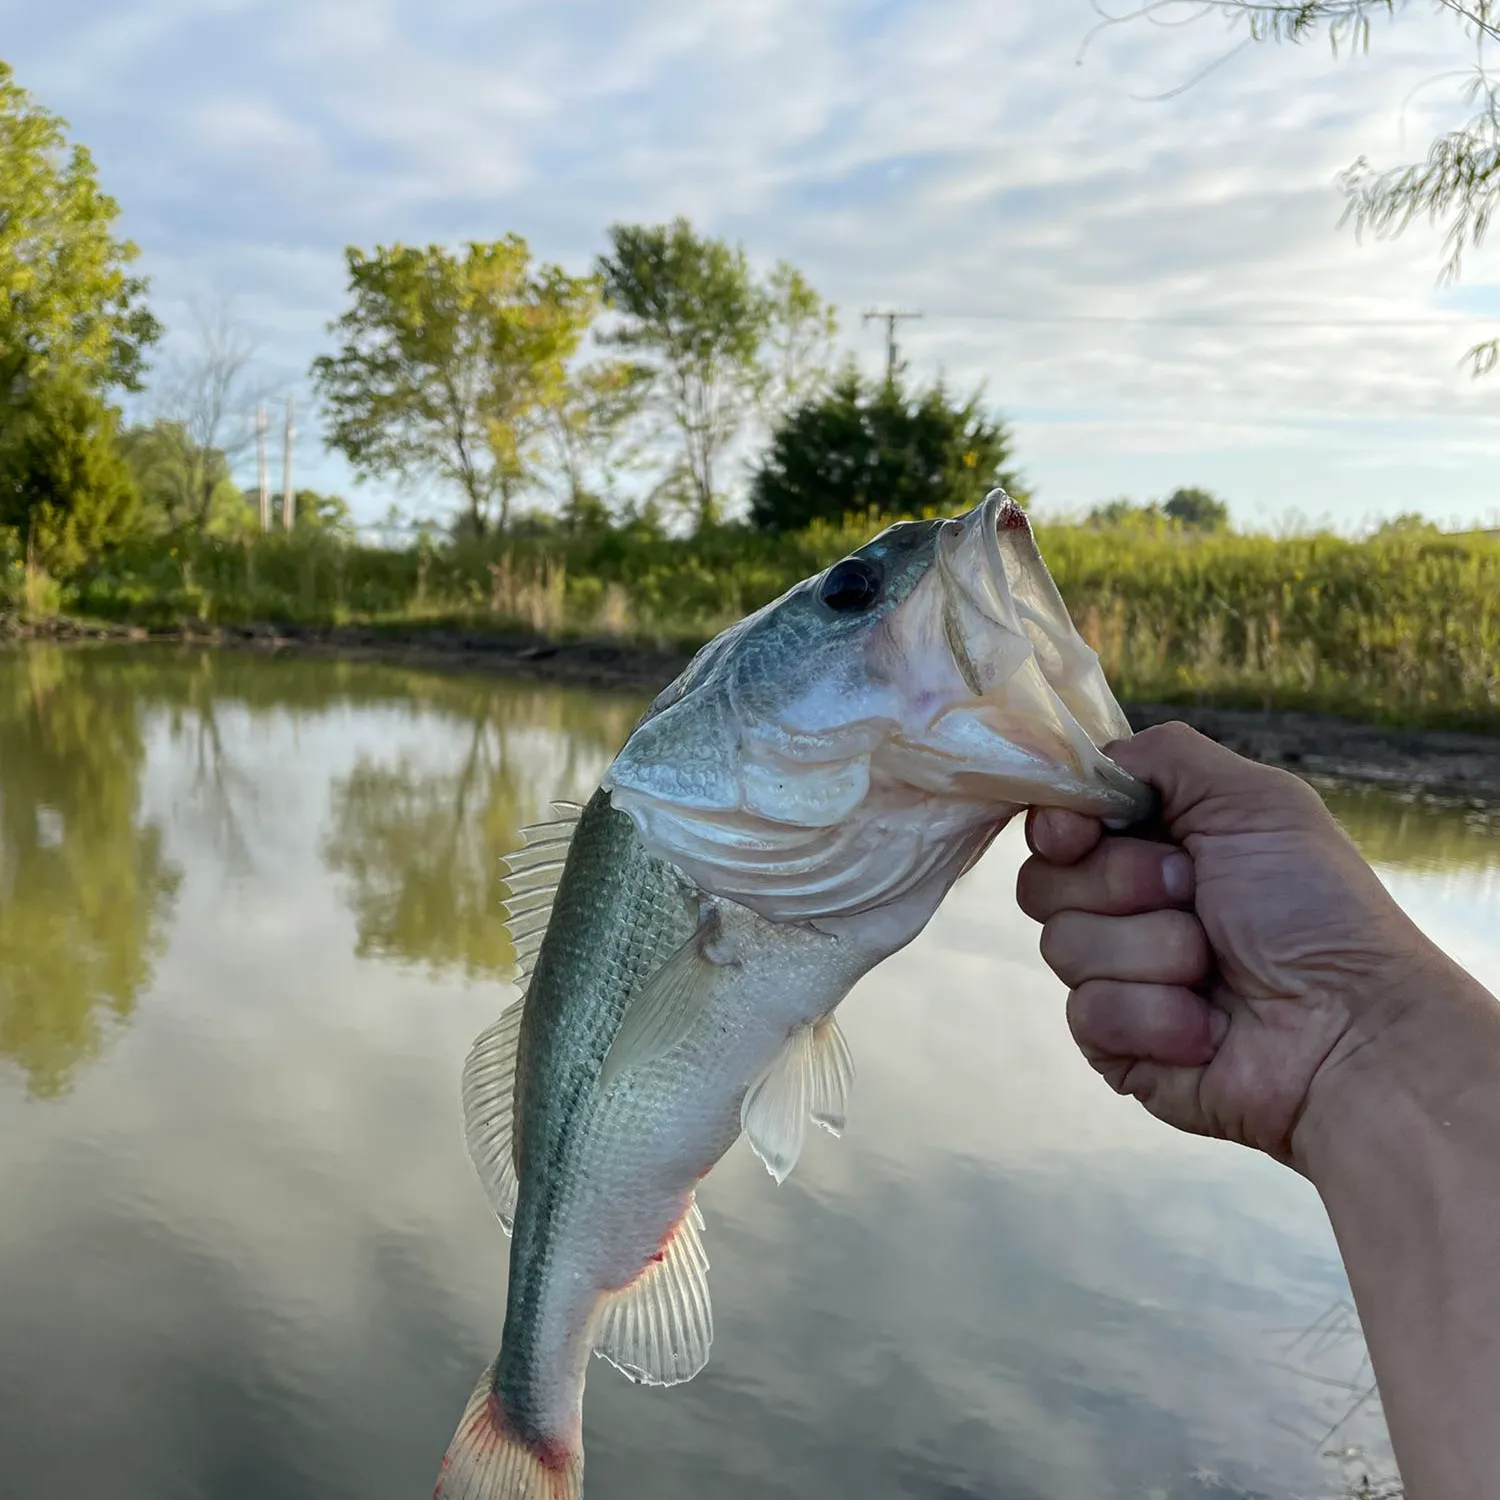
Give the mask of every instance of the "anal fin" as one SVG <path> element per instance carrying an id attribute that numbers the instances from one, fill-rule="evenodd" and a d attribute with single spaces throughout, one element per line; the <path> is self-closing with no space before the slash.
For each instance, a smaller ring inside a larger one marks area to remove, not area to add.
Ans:
<path id="1" fill-rule="evenodd" d="M 707 1363 L 713 1335 L 711 1306 L 707 1275 L 709 1263 L 703 1244 L 703 1218 L 693 1197 L 685 1214 L 654 1260 L 635 1281 L 606 1300 L 595 1337 L 594 1351 L 631 1379 L 644 1384 L 667 1386 L 691 1380 Z"/>
<path id="2" fill-rule="evenodd" d="M 855 1075 L 852 1053 L 834 1017 L 830 1015 L 811 1025 L 798 1027 L 787 1040 L 771 1067 L 747 1092 L 741 1105 L 741 1123 L 752 1147 L 778 1183 L 783 1182 L 795 1166 L 804 1145 L 808 1119 L 838 1137 L 846 1122 L 848 1097 Z"/>

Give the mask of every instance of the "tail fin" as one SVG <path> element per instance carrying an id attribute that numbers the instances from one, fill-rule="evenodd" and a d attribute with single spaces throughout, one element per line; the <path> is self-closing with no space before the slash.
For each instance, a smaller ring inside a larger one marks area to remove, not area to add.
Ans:
<path id="1" fill-rule="evenodd" d="M 495 1367 L 492 1363 L 476 1385 L 445 1456 L 434 1493 L 434 1500 L 582 1500 L 583 1452 L 561 1444 L 528 1442 L 512 1430 L 494 1387 Z"/>

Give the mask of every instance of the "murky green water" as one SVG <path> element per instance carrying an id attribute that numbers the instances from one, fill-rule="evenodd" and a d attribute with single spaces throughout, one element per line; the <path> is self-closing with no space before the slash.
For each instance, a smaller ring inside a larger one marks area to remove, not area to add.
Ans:
<path id="1" fill-rule="evenodd" d="M 552 796 L 585 796 L 640 708 L 635 700 L 373 666 L 169 653 L 36 650 L 0 656 L 0 1495 L 127 1500 L 398 1500 L 425 1495 L 470 1385 L 499 1339 L 507 1246 L 463 1154 L 456 1081 L 466 1048 L 504 999 L 509 952 L 497 921 L 498 856 Z M 1067 1041 L 1061 997 L 1010 897 L 1020 834 L 1012 829 L 913 947 L 872 976 L 844 1009 L 860 1073 L 846 1138 L 814 1137 L 794 1177 L 779 1190 L 741 1144 L 704 1189 L 716 1313 L 714 1359 L 699 1380 L 669 1392 L 634 1388 L 595 1363 L 586 1414 L 590 1497 L 942 1497 L 1283 1496 L 1337 1488 L 1320 1447 L 1381 1444 L 1379 1422 L 1362 1413 L 1327 1438 L 1351 1400 L 1327 1379 L 1356 1375 L 1357 1344 L 1295 1339 L 1348 1295 L 1329 1230 L 1309 1187 L 1248 1153 L 1173 1136 L 1098 1084 Z M 1423 926 L 1492 985 L 1500 984 L 1500 838 L 1479 822 L 1368 796 L 1339 796 L 1338 809 Z"/>

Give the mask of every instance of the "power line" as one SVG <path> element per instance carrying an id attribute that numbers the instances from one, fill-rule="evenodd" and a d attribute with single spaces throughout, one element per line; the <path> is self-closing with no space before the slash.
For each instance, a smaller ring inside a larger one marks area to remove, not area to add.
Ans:
<path id="1" fill-rule="evenodd" d="M 1327 328 L 1440 328 L 1460 330 L 1475 322 L 1500 322 L 1500 314 L 1465 314 L 1459 317 L 1419 319 L 1381 318 L 1357 319 L 1327 319 L 1296 317 L 1238 318 L 1207 316 L 1169 318 L 1131 315 L 1085 314 L 1047 314 L 986 310 L 962 312 L 929 312 L 924 316 L 941 321 L 998 321 L 1018 324 L 1206 328 L 1263 328 L 1282 327 L 1298 329 Z"/>

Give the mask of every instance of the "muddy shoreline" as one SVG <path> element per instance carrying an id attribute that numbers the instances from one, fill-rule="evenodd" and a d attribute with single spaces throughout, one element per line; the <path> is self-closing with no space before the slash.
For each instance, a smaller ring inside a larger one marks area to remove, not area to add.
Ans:
<path id="1" fill-rule="evenodd" d="M 87 625 L 63 620 L 34 626 L 0 616 L 0 642 L 36 639 L 70 642 L 150 642 L 218 646 L 281 655 L 335 656 L 438 669 L 455 669 L 649 694 L 668 683 L 688 661 L 690 652 L 600 641 L 548 642 L 530 636 L 456 630 L 388 631 L 362 627 L 303 628 L 266 625 L 200 630 L 149 631 L 141 627 Z M 1325 778 L 1491 808 L 1500 805 L 1500 736 L 1445 731 L 1386 728 L 1308 712 L 1230 709 L 1188 704 L 1126 703 L 1124 707 L 1135 729 L 1178 718 L 1242 754 L 1318 780 Z"/>

